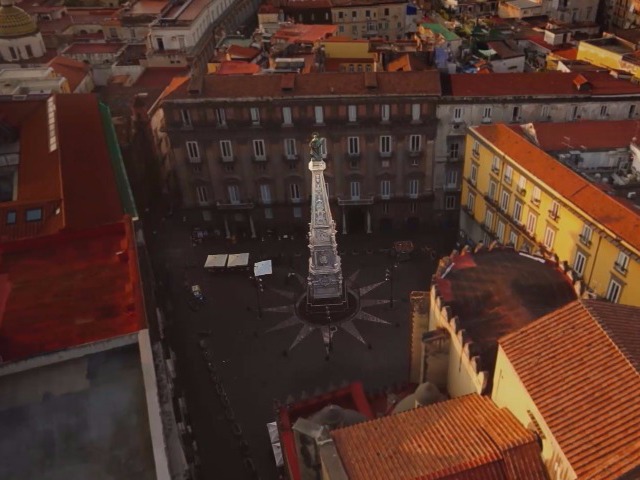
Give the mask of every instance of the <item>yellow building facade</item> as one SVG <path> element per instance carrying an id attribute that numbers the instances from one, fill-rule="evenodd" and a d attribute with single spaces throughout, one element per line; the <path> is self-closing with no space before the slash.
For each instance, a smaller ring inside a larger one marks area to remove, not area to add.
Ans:
<path id="1" fill-rule="evenodd" d="M 471 128 L 467 138 L 461 198 L 460 228 L 470 241 L 489 243 L 495 240 L 502 244 L 511 244 L 517 249 L 550 257 L 557 255 L 560 262 L 565 262 L 593 293 L 614 302 L 640 306 L 640 235 L 635 231 L 640 223 L 640 215 L 596 187 L 505 125 L 488 125 Z"/>
<path id="2" fill-rule="evenodd" d="M 640 78 L 640 57 L 633 44 L 613 36 L 609 36 L 600 39 L 583 41 L 579 42 L 576 59 L 588 62 L 596 66 L 625 71 L 630 73 L 635 77 Z"/>

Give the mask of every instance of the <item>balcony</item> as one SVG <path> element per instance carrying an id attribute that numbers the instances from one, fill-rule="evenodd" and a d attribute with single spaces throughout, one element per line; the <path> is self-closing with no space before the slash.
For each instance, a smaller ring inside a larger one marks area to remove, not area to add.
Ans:
<path id="1" fill-rule="evenodd" d="M 559 215 L 557 211 L 553 210 L 549 210 L 548 212 L 549 218 L 550 218 L 555 221 L 558 221 L 559 219 Z"/>
<path id="2" fill-rule="evenodd" d="M 366 205 L 372 205 L 374 202 L 374 196 L 372 195 L 370 196 L 361 196 L 357 198 L 351 198 L 353 197 L 346 198 L 337 197 L 338 205 L 343 206 Z"/>
<path id="3" fill-rule="evenodd" d="M 392 153 L 391 151 L 385 152 L 379 151 L 379 155 L 381 159 L 388 159 L 392 157 Z"/>
<path id="4" fill-rule="evenodd" d="M 237 161 L 237 157 L 235 156 L 224 156 L 220 158 L 220 162 L 223 163 L 234 163 Z"/>
<path id="5" fill-rule="evenodd" d="M 255 205 L 252 201 L 241 201 L 237 202 L 216 202 L 216 205 L 219 210 L 246 210 L 253 209 Z"/>
<path id="6" fill-rule="evenodd" d="M 491 168 L 491 172 L 496 175 L 498 175 L 500 171 L 499 167 L 497 166 L 492 166 Z"/>
<path id="7" fill-rule="evenodd" d="M 619 273 L 623 275 L 626 275 L 628 271 L 628 265 L 623 265 L 616 261 L 615 263 L 614 261 L 614 269 Z"/>
<path id="8" fill-rule="evenodd" d="M 361 153 L 360 151 L 354 152 L 355 151 L 351 151 L 347 153 L 347 157 L 352 160 L 359 160 L 361 157 Z"/>
<path id="9" fill-rule="evenodd" d="M 578 236 L 578 238 L 581 244 L 587 247 L 591 247 L 592 243 L 591 238 L 588 238 L 582 234 Z"/>
<path id="10" fill-rule="evenodd" d="M 299 160 L 300 158 L 298 154 L 284 154 L 283 157 L 283 161 L 285 161 L 287 163 L 291 162 L 295 162 Z"/>
<path id="11" fill-rule="evenodd" d="M 423 152 L 422 150 L 408 150 L 407 155 L 408 153 L 408 156 L 413 158 L 421 156 Z"/>
<path id="12" fill-rule="evenodd" d="M 257 163 L 261 163 L 263 164 L 268 162 L 268 156 L 255 156 L 255 154 L 252 158 L 253 162 Z"/>
<path id="13" fill-rule="evenodd" d="M 527 192 L 525 188 L 517 187 L 516 190 L 517 193 L 522 196 L 525 196 Z"/>

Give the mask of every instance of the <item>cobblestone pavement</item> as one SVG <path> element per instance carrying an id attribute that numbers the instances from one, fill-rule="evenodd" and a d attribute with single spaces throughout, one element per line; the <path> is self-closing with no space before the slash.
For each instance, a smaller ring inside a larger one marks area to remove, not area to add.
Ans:
<path id="1" fill-rule="evenodd" d="M 304 239 L 247 240 L 231 245 L 222 239 L 207 239 L 200 245 L 192 246 L 189 227 L 174 217 L 149 228 L 147 237 L 160 286 L 161 300 L 167 305 L 168 333 L 178 360 L 177 368 L 179 384 L 185 389 L 190 416 L 201 459 L 201 478 L 231 480 L 249 478 L 278 479 L 265 424 L 274 420 L 273 399 L 282 401 L 327 390 L 345 381 L 361 380 L 368 391 L 407 381 L 409 362 L 409 291 L 427 289 L 436 263 L 419 249 L 426 244 L 441 253 L 449 253 L 457 232 L 411 234 L 400 232 L 384 235 L 337 235 L 345 279 L 356 272 L 355 285 L 361 286 L 383 281 L 386 269 L 394 262 L 387 251 L 395 240 L 413 240 L 417 251 L 410 261 L 399 263 L 394 276 L 394 305 L 373 305 L 367 308 L 370 313 L 388 321 L 390 325 L 365 322 L 358 323 L 358 329 L 370 347 L 344 332 L 333 339 L 333 351 L 327 361 L 319 329 L 288 352 L 300 329 L 296 327 L 267 331 L 287 317 L 272 311 L 264 311 L 262 319 L 258 319 L 256 291 L 246 272 L 210 274 L 202 268 L 208 254 L 250 252 L 252 260 L 271 258 L 274 262 L 274 274 L 264 278 L 264 290 L 260 298 L 262 306 L 267 309 L 288 303 L 282 291 L 301 290 L 300 284 L 293 284 L 287 274 L 294 272 L 306 277 L 308 248 Z M 189 302 L 188 285 L 200 284 L 207 302 L 196 310 Z M 389 299 L 390 283 L 385 282 L 367 294 L 370 299 Z M 252 464 L 258 473 L 252 473 Z"/>

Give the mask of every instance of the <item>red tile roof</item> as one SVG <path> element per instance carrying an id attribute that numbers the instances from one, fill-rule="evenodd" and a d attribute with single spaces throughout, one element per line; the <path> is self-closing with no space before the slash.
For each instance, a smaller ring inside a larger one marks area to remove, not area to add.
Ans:
<path id="1" fill-rule="evenodd" d="M 257 57 L 261 52 L 259 49 L 251 47 L 244 47 L 239 45 L 231 44 L 225 53 L 229 54 L 232 60 L 242 59 L 250 61 Z"/>
<path id="2" fill-rule="evenodd" d="M 62 55 L 91 54 L 115 54 L 122 50 L 126 45 L 122 43 L 74 43 L 62 51 Z"/>
<path id="3" fill-rule="evenodd" d="M 640 85 L 636 85 L 627 80 L 614 79 L 608 72 L 582 72 L 591 84 L 592 88 L 588 91 L 577 91 L 573 81 L 576 77 L 576 73 L 554 72 L 540 72 L 538 73 L 494 73 L 480 77 L 473 74 L 454 74 L 449 76 L 451 88 L 450 94 L 455 97 L 462 97 L 523 96 L 527 97 L 536 96 L 575 96 L 579 97 L 609 95 L 640 95 Z"/>
<path id="4" fill-rule="evenodd" d="M 180 67 L 181 68 L 171 67 L 147 67 L 135 83 L 135 87 L 152 88 L 163 88 L 167 86 L 177 77 L 183 76 L 188 73 L 188 69 Z"/>
<path id="5" fill-rule="evenodd" d="M 498 347 L 498 340 L 501 336 L 519 329 L 540 317 L 576 299 L 576 294 L 567 276 L 550 261 L 541 263 L 521 255 L 510 248 L 498 248 L 490 251 L 482 250 L 476 253 L 461 254 L 452 256 L 453 267 L 445 277 L 437 276 L 433 281 L 444 304 L 451 308 L 451 314 L 458 317 L 458 328 L 466 331 L 466 341 L 472 342 L 474 356 L 478 354 L 480 370 L 488 372 L 491 379 L 494 370 Z M 487 384 L 485 391 L 491 392 L 491 386 Z"/>
<path id="6" fill-rule="evenodd" d="M 640 308 L 615 305 L 583 300 L 572 303 L 501 339 L 500 344 L 561 449 L 580 480 L 607 480 L 618 478 L 640 465 L 640 373 L 637 362 L 639 354 L 638 323 L 640 319 Z"/>
<path id="7" fill-rule="evenodd" d="M 48 65 L 58 74 L 66 78 L 69 83 L 71 92 L 73 92 L 89 74 L 90 66 L 82 62 L 70 58 L 59 56 L 56 57 L 50 61 Z"/>
<path id="8" fill-rule="evenodd" d="M 569 60 L 575 60 L 577 59 L 577 55 L 578 49 L 574 47 L 571 48 L 554 51 L 553 54 L 554 56 Z"/>
<path id="9" fill-rule="evenodd" d="M 640 136 L 640 121 L 634 120 L 624 120 L 620 121 L 590 121 L 555 123 L 545 122 L 532 124 L 535 131 L 536 144 L 545 151 L 594 150 L 604 150 L 625 147 L 629 147 L 634 137 Z M 524 129 L 520 126 L 514 126 L 514 132 L 524 135 Z"/>
<path id="10" fill-rule="evenodd" d="M 274 43 L 280 42 L 291 43 L 314 43 L 325 39 L 335 34 L 338 28 L 336 25 L 320 25 L 298 24 L 292 24 L 283 26 L 276 32 L 272 35 L 271 42 Z"/>
<path id="11" fill-rule="evenodd" d="M 223 61 L 220 65 L 215 73 L 221 75 L 253 75 L 261 71 L 260 66 L 255 64 L 242 61 Z"/>
<path id="12" fill-rule="evenodd" d="M 145 327 L 135 249 L 135 240 L 130 228 L 130 220 L 121 218 L 118 223 L 70 234 L 59 234 L 0 245 L 0 361 L 12 361 L 135 332 Z"/>
<path id="13" fill-rule="evenodd" d="M 640 251 L 640 216 L 632 206 L 608 194 L 578 174 L 562 164 L 557 160 L 507 126 L 502 124 L 472 127 L 471 129 L 514 161 L 518 165 L 586 214 L 634 247 Z"/>
<path id="14" fill-rule="evenodd" d="M 350 480 L 439 480 L 546 480 L 546 473 L 535 436 L 521 425 L 507 409 L 499 409 L 489 398 L 474 394 L 343 428 L 331 432 L 341 459 Z"/>
<path id="15" fill-rule="evenodd" d="M 338 98 L 345 95 L 440 95 L 440 79 L 438 70 L 388 73 L 386 72 L 368 73 L 377 77 L 377 89 L 368 89 L 365 85 L 365 73 L 311 73 L 303 75 L 296 75 L 293 89 L 283 91 L 281 87 L 282 74 L 260 75 L 252 75 L 233 77 L 222 75 L 208 75 L 204 77 L 203 90 L 199 98 L 215 97 L 235 100 L 250 97 L 266 98 L 304 96 L 325 96 Z M 190 98 L 188 91 L 188 82 L 183 82 L 164 98 L 170 100 Z"/>

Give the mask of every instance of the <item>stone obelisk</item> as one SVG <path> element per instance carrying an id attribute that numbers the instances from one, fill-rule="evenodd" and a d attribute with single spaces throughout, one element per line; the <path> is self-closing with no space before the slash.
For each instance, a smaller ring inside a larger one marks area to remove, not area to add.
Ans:
<path id="1" fill-rule="evenodd" d="M 314 133 L 309 145 L 311 158 L 308 166 L 311 173 L 311 211 L 309 241 L 310 252 L 308 282 L 308 300 L 310 304 L 325 304 L 342 303 L 345 296 L 341 266 L 341 260 L 337 250 L 335 222 L 332 218 L 324 176 L 325 165 L 322 152 L 325 140 Z"/>

